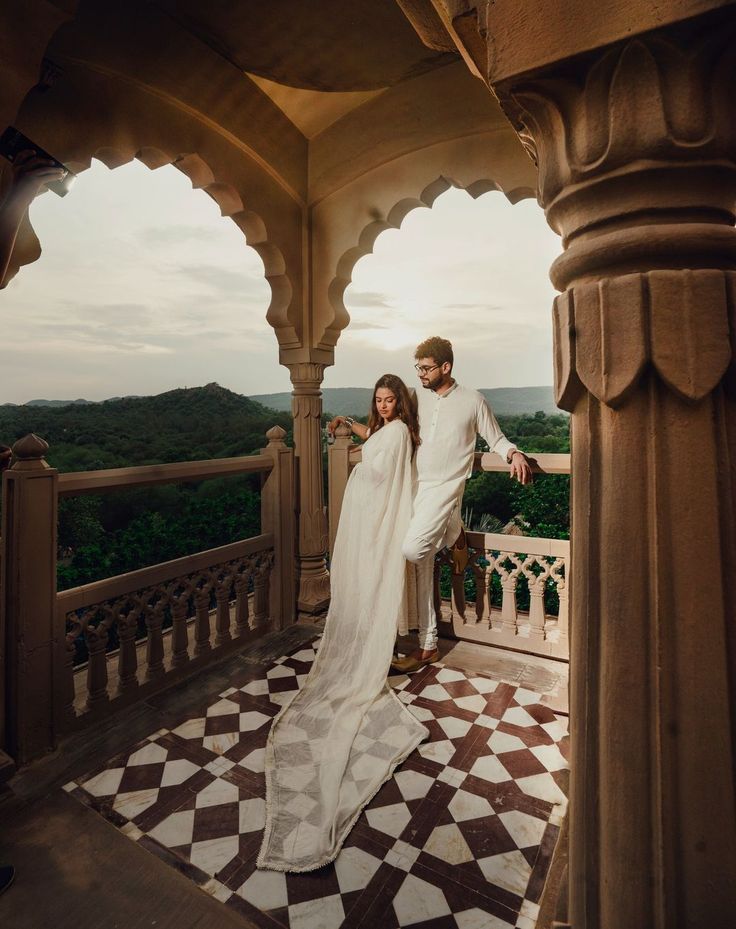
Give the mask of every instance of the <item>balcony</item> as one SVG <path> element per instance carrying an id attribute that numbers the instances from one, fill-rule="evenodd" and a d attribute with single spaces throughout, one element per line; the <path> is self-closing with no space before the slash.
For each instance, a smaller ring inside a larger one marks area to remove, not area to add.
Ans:
<path id="1" fill-rule="evenodd" d="M 2 598 L 9 648 L 5 658 L 9 689 L 7 743 L 18 766 L 0 810 L 6 820 L 0 855 L 18 869 L 17 887 L 0 902 L 0 916 L 17 929 L 60 921 L 78 926 L 140 925 L 144 918 L 157 926 L 362 927 L 432 924 L 529 929 L 551 925 L 553 888 L 558 886 L 563 862 L 567 780 L 567 542 L 471 532 L 467 579 L 453 579 L 448 597 L 441 555 L 436 564 L 437 603 L 441 626 L 441 662 L 410 677 L 396 674 L 389 682 L 432 734 L 371 801 L 335 863 L 309 875 L 286 875 L 254 869 L 264 816 L 263 751 L 271 719 L 310 670 L 322 621 L 294 621 L 294 456 L 276 427 L 261 454 L 246 458 L 58 475 L 43 462 L 44 444 L 31 437 L 16 444 L 16 467 L 3 478 Z M 60 496 L 247 473 L 262 475 L 262 533 L 252 538 L 66 591 L 56 591 L 55 517 Z M 332 538 L 348 473 L 360 454 L 341 435 L 330 452 L 329 487 Z M 567 456 L 539 456 L 539 470 L 570 471 Z M 502 467 L 487 454 L 476 459 L 478 469 Z M 83 641 L 88 658 L 74 664 Z"/>

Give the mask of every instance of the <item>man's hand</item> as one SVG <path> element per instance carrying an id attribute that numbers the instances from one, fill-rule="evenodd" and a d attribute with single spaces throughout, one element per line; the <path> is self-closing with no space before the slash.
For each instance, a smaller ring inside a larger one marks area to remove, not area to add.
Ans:
<path id="1" fill-rule="evenodd" d="M 517 450 L 512 453 L 510 464 L 510 477 L 518 480 L 523 485 L 530 484 L 533 480 L 532 471 L 527 457 L 521 452 Z"/>
<path id="2" fill-rule="evenodd" d="M 13 164 L 13 181 L 8 197 L 28 205 L 32 202 L 39 192 L 47 183 L 60 180 L 64 177 L 65 171 L 47 159 L 38 157 L 34 151 L 26 150 L 18 154 Z"/>

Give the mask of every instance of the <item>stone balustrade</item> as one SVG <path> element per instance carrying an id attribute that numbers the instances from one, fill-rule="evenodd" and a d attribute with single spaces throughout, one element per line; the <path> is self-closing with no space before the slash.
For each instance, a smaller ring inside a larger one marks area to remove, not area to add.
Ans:
<path id="1" fill-rule="evenodd" d="M 65 474 L 60 474 L 46 463 L 47 442 L 32 434 L 14 443 L 14 466 L 3 474 L 0 597 L 0 626 L 8 649 L 0 655 L 7 682 L 6 731 L 0 734 L 16 764 L 24 764 L 55 748 L 63 734 L 165 687 L 242 646 L 245 640 L 288 625 L 295 620 L 295 506 L 293 449 L 286 447 L 284 430 L 276 426 L 267 432 L 268 446 L 255 456 Z M 261 535 L 69 590 L 56 591 L 58 498 L 166 483 L 248 474 L 261 474 Z M 74 663 L 81 649 L 83 661 Z"/>
<path id="2" fill-rule="evenodd" d="M 449 556 L 445 551 L 438 554 L 435 565 L 435 603 L 441 635 L 568 660 L 569 656 L 568 631 L 568 586 L 570 545 L 569 541 L 502 534 L 468 532 L 469 563 L 464 576 L 452 576 Z M 353 443 L 348 426 L 337 426 L 334 444 L 330 447 L 328 457 L 329 539 L 332 553 L 344 493 L 351 470 L 361 459 L 361 447 Z M 570 474 L 570 454 L 540 454 L 530 458 L 533 471 L 540 474 Z M 508 464 L 496 453 L 475 453 L 474 470 L 508 472 Z M 528 590 L 529 609 L 519 609 L 518 602 Z M 466 585 L 467 581 L 475 599 L 470 607 L 467 602 Z M 451 598 L 444 598 L 440 591 L 449 582 Z"/>

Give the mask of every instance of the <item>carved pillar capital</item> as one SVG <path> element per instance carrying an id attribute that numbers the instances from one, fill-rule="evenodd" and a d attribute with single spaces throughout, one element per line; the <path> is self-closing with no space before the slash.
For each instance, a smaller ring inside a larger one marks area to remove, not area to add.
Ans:
<path id="1" fill-rule="evenodd" d="M 652 366 L 665 384 L 685 399 L 700 400 L 720 382 L 732 361 L 729 328 L 733 329 L 736 257 L 736 121 L 733 115 L 733 89 L 736 84 L 736 23 L 702 22 L 634 38 L 589 56 L 585 62 L 561 63 L 554 72 L 506 81 L 495 89 L 539 169 L 539 198 L 551 226 L 562 236 L 565 251 L 552 265 L 551 280 L 564 293 L 556 302 L 554 314 L 557 403 L 571 410 L 583 388 L 610 407 L 622 404 L 645 369 Z"/>
<path id="2" fill-rule="evenodd" d="M 295 393 L 307 392 L 312 390 L 319 391 L 323 379 L 326 366 L 325 364 L 316 362 L 296 362 L 288 365 L 290 374 L 291 381 L 294 387 Z"/>

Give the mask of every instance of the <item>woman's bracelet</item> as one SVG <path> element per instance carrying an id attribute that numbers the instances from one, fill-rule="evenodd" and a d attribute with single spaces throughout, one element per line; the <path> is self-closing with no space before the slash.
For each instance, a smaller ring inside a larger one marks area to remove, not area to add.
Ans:
<path id="1" fill-rule="evenodd" d="M 352 429 L 354 425 L 355 420 L 351 417 L 349 416 L 345 416 L 344 419 L 345 423 Z"/>

